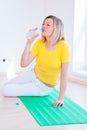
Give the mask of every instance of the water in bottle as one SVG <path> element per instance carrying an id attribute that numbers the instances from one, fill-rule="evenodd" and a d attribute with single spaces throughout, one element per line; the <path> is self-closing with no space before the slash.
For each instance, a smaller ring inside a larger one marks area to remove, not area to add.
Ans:
<path id="1" fill-rule="evenodd" d="M 43 31 L 44 33 L 44 28 L 40 28 L 42 29 L 32 30 L 30 30 L 26 35 L 27 40 L 28 39 L 31 38 L 36 35 L 39 34 L 40 35 Z"/>

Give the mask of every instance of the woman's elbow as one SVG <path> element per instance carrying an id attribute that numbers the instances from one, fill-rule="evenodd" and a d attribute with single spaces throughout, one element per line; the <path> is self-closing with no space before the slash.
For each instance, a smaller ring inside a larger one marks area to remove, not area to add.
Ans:
<path id="1" fill-rule="evenodd" d="M 20 66 L 23 68 L 28 66 L 28 65 L 22 62 L 20 62 Z"/>

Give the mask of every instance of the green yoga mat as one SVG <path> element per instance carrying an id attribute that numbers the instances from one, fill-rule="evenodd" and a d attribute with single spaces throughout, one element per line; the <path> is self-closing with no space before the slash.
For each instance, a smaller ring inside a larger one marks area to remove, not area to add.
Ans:
<path id="1" fill-rule="evenodd" d="M 69 98 L 65 97 L 64 103 L 65 103 L 64 107 L 61 107 L 57 108 L 52 106 L 52 103 L 57 99 L 58 95 L 58 92 L 55 88 L 50 94 L 50 95 L 42 97 L 31 97 L 33 96 L 27 97 L 19 97 L 20 99 L 32 115 L 37 122 L 38 122 L 40 126 L 46 126 L 59 125 L 80 124 L 86 124 L 87 122 L 87 111 L 82 108 L 71 100 Z"/>

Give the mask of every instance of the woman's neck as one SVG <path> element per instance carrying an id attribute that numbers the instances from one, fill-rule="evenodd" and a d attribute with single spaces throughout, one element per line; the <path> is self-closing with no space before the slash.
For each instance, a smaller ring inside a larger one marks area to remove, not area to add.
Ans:
<path id="1" fill-rule="evenodd" d="M 56 47 L 57 43 L 57 42 L 52 43 L 54 42 L 48 42 L 47 40 L 46 45 L 46 49 L 51 51 L 52 50 Z"/>
<path id="2" fill-rule="evenodd" d="M 46 44 L 49 46 L 55 46 L 53 45 L 57 44 L 57 42 L 52 40 L 52 38 L 48 37 L 46 37 Z"/>
<path id="3" fill-rule="evenodd" d="M 55 42 L 53 42 L 49 40 L 49 42 L 47 39 L 46 44 L 46 45 L 50 46 L 54 46 L 58 43 L 54 41 Z"/>

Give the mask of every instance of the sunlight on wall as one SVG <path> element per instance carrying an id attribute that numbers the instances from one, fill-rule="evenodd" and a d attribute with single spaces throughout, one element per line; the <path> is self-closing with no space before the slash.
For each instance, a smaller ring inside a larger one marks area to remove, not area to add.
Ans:
<path id="1" fill-rule="evenodd" d="M 83 57 L 85 57 L 84 53 L 85 55 L 85 49 L 86 35 L 86 19 L 87 15 L 86 17 L 87 13 L 86 15 L 87 5 L 87 1 L 85 0 L 76 0 L 75 3 L 75 10 L 74 25 L 74 39 L 73 52 L 74 56 L 73 54 L 73 63 L 74 69 L 76 69 L 83 68 L 84 66 L 85 58 Z"/>

